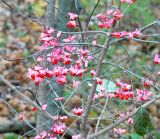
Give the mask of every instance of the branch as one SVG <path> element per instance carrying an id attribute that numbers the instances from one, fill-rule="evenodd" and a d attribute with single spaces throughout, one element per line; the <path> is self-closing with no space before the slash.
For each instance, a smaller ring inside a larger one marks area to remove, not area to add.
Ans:
<path id="1" fill-rule="evenodd" d="M 39 56 L 44 55 L 44 54 L 49 52 L 49 51 L 53 49 L 53 47 L 48 47 L 47 49 L 39 51 L 31 55 L 27 56 L 23 58 L 7 59 L 9 58 L 4 57 L 0 58 L 1 61 L 2 59 L 8 61 L 20 61 L 27 60 L 31 59 L 35 57 L 36 58 Z M 61 43 L 61 45 L 56 47 L 56 48 L 61 47 L 65 45 L 70 45 L 79 46 L 83 45 L 88 46 L 86 45 L 91 46 L 92 46 L 94 45 L 91 43 Z M 103 46 L 101 45 L 97 45 L 99 44 L 93 46 L 98 48 L 103 48 Z"/>
<path id="2" fill-rule="evenodd" d="M 158 19 L 153 22 L 141 28 L 140 29 L 141 33 L 142 32 L 152 26 L 158 23 L 160 23 L 160 19 Z M 126 39 L 129 39 L 127 38 L 123 38 L 115 40 L 114 40 L 110 43 L 112 44 L 122 41 Z M 154 41 L 154 43 L 155 43 L 155 42 Z M 156 43 L 157 43 L 157 42 L 156 41 Z M 158 43 L 159 43 L 159 42 L 158 41 Z"/>
<path id="3" fill-rule="evenodd" d="M 102 134 L 107 132 L 120 124 L 126 120 L 130 117 L 131 117 L 137 112 L 139 108 L 138 108 L 134 110 L 130 113 L 130 114 L 123 118 L 117 121 L 113 124 L 101 130 L 96 133 L 93 134 L 88 137 L 88 139 L 91 139 L 96 137 Z M 142 80 L 145 78 L 138 76 L 140 75 L 137 75 L 134 73 L 128 70 L 127 70 L 124 68 L 118 65 L 108 62 L 104 62 L 103 64 L 109 64 L 117 67 L 134 76 L 135 76 L 140 79 Z M 142 104 L 142 108 L 143 106 L 144 108 L 149 106 L 149 105 L 153 103 L 159 99 L 160 99 L 160 95 L 157 95 L 156 97 L 151 100 L 147 102 L 143 105 Z M 153 85 L 159 92 L 160 90 L 156 85 L 155 87 L 152 83 L 152 87 Z"/>
<path id="4" fill-rule="evenodd" d="M 77 4 L 75 0 L 73 1 L 75 9 L 77 15 L 79 15 L 79 12 L 77 8 L 78 4 L 78 2 Z M 78 22 L 81 33 L 83 31 L 81 22 L 79 16 L 78 17 Z M 82 36 L 82 41 L 83 39 L 83 34 Z"/>
<path id="5" fill-rule="evenodd" d="M 86 19 L 88 19 L 86 25 L 85 30 L 87 30 L 88 26 L 92 16 L 94 13 L 94 12 L 96 9 L 100 1 L 101 0 L 98 0 L 92 11 L 92 12 L 88 18 Z"/>
<path id="6" fill-rule="evenodd" d="M 160 19 L 158 19 L 153 22 L 141 28 L 140 30 L 143 31 L 152 26 L 155 24 L 159 23 L 160 21 Z"/>
<path id="7" fill-rule="evenodd" d="M 93 96 L 94 98 L 95 91 L 97 86 L 96 82 L 93 82 L 92 87 L 90 91 L 88 99 L 86 103 L 82 120 L 82 138 L 86 139 L 87 137 L 87 131 L 86 127 L 88 115 L 91 107 Z M 104 46 L 101 52 L 101 55 L 100 55 L 96 70 L 96 76 L 95 78 L 99 77 L 101 73 L 102 68 L 102 64 L 106 54 L 110 45 L 111 39 L 112 39 L 112 35 L 111 35 L 115 28 L 115 27 L 112 23 L 112 26 L 110 32 L 108 36 L 109 36 L 107 41 L 106 41 Z M 152 25 L 154 25 L 152 24 L 154 23 L 150 24 L 147 26 L 142 28 L 141 31 L 142 31 L 151 26 Z M 119 2 L 119 6 L 117 7 L 120 7 L 121 3 L 122 2 Z"/>
<path id="8" fill-rule="evenodd" d="M 149 43 L 160 44 L 160 42 L 158 41 L 153 41 L 145 40 L 134 38 L 132 39 L 135 41 L 145 43 Z"/>
<path id="9" fill-rule="evenodd" d="M 92 85 L 92 87 L 89 94 L 88 100 L 87 100 L 83 116 L 82 121 L 82 138 L 86 139 L 87 135 L 87 131 L 86 126 L 88 115 L 91 107 L 92 101 L 93 98 L 96 90 L 97 85 L 95 81 L 94 81 Z M 100 55 L 96 70 L 96 77 L 94 78 L 98 78 L 100 76 L 102 68 L 102 63 L 104 59 L 110 45 L 110 40 L 111 42 L 112 37 L 111 35 L 114 29 L 114 25 L 112 25 L 109 35 L 108 39 L 105 43 L 104 47 L 102 48 L 101 55 Z"/>
<path id="10" fill-rule="evenodd" d="M 31 94 L 35 100 L 35 101 L 37 104 L 37 105 L 41 106 L 36 97 L 33 91 L 29 89 L 23 89 L 23 91 L 27 91 L 31 93 Z"/>
<path id="11" fill-rule="evenodd" d="M 98 34 L 102 34 L 107 37 L 108 37 L 109 33 L 104 31 L 95 31 L 89 30 L 91 31 L 87 31 L 77 32 L 61 32 L 64 34 L 70 34 L 68 35 L 73 34 L 73 35 L 76 34 L 90 34 L 91 33 L 96 34 L 100 33 Z"/>
<path id="12" fill-rule="evenodd" d="M 132 75 L 138 78 L 143 81 L 144 80 L 146 79 L 136 74 L 129 70 L 125 69 L 125 68 L 120 66 L 117 64 L 112 63 L 108 62 L 103 62 L 103 64 L 109 64 L 119 68 L 128 73 L 131 75 Z M 151 85 L 159 91 L 160 91 L 160 88 L 156 86 L 152 83 Z"/>

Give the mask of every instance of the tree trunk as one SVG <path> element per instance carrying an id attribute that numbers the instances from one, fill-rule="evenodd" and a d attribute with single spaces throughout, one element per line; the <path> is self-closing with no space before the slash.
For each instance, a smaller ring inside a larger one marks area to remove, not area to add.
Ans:
<path id="1" fill-rule="evenodd" d="M 53 78 L 54 82 L 49 84 L 51 85 L 50 87 L 45 81 L 39 85 L 38 98 L 38 100 L 41 105 L 46 104 L 48 105 L 47 110 L 51 115 L 58 115 L 59 108 L 57 106 L 53 101 L 55 97 L 54 93 L 51 90 L 50 91 L 52 85 L 52 88 L 61 98 L 63 95 L 63 86 L 59 85 L 55 82 L 55 78 Z M 68 19 L 63 15 L 59 12 L 58 12 L 57 16 L 58 18 L 56 19 L 55 11 L 55 6 L 56 0 L 51 0 L 49 0 L 46 16 L 46 25 L 49 27 L 55 28 L 55 29 L 63 31 L 67 31 L 67 26 L 66 26 Z M 44 130 L 49 130 L 53 121 L 48 121 L 51 119 L 46 118 L 43 113 L 44 112 L 38 112 L 37 119 L 37 126 L 38 132 L 42 132 Z M 73 2 L 72 0 L 57 0 L 58 1 L 59 1 L 58 6 L 59 9 L 67 16 L 69 11 L 70 12 L 74 10 L 70 10 L 74 8 Z M 53 68 L 51 65 L 47 68 Z M 55 23 L 55 18 L 56 20 L 56 22 Z M 44 123 L 47 122 L 47 124 Z M 56 23 L 57 22 L 57 25 Z"/>

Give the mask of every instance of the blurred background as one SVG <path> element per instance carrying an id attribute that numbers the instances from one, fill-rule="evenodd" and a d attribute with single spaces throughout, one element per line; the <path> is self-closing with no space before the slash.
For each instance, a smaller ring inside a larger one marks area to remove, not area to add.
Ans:
<path id="1" fill-rule="evenodd" d="M 24 18 L 26 16 L 36 19 L 40 20 L 41 22 L 45 22 L 45 14 L 47 6 L 47 2 L 44 0 L 4 0 L 10 5 L 8 6 L 0 1 L 0 58 L 4 57 L 10 59 L 23 58 L 37 52 L 40 44 L 39 39 L 42 27 L 36 23 Z M 125 66 L 131 69 L 134 67 L 133 71 L 142 76 L 147 76 L 149 72 L 160 69 L 157 65 L 156 69 L 152 67 L 153 63 L 153 58 L 155 53 L 160 52 L 159 48 L 160 44 L 142 42 L 138 42 L 131 40 L 127 40 L 116 44 L 116 47 L 111 47 L 108 54 L 107 58 L 114 61 L 120 57 L 123 57 L 124 51 L 121 50 L 124 46 L 128 52 L 130 56 L 130 64 Z M 120 24 L 117 30 L 123 30 L 132 31 L 136 28 L 142 27 L 160 18 L 160 0 L 136 0 L 138 1 L 127 10 L 126 16 Z M 24 60 L 23 62 L 18 61 L 14 61 L 0 60 L 0 74 L 10 81 L 13 85 L 17 86 L 26 95 L 32 98 L 33 94 L 24 88 L 28 88 L 33 91 L 37 89 L 33 83 L 26 77 L 27 69 L 35 64 L 33 61 Z M 18 117 L 14 111 L 10 107 L 0 100 L 0 139 L 17 139 L 21 135 L 25 133 L 30 130 L 23 122 L 17 122 Z M 35 125 L 36 118 L 36 114 L 31 109 L 32 107 L 25 103 L 21 100 L 20 96 L 16 95 L 13 90 L 10 89 L 0 82 L 0 97 L 7 101 L 16 111 L 24 114 L 26 119 L 28 119 L 31 124 Z M 92 11 L 97 1 L 89 0 L 81 0 L 81 8 L 80 19 L 83 25 L 86 22 L 88 17 Z M 102 0 L 99 4 L 89 24 L 91 30 L 98 30 L 99 28 L 96 23 L 97 23 L 96 16 L 98 13 L 105 12 L 107 5 L 108 7 L 107 0 Z M 158 130 L 160 130 L 160 101 L 157 101 L 155 104 L 151 105 L 148 109 L 151 113 L 152 118 L 155 125 Z M 160 24 L 156 24 L 150 28 L 145 31 L 144 34 L 160 34 Z M 150 37 L 151 36 L 144 35 L 143 40 L 160 41 L 160 36 L 158 35 Z M 158 82 L 157 76 L 152 76 L 152 79 Z M 128 8 L 125 4 L 123 8 Z M 24 139 L 29 139 L 29 137 L 24 137 Z M 142 69 L 137 71 L 138 68 Z M 104 41 L 102 38 L 102 42 Z M 138 87 L 138 81 L 137 84 Z"/>

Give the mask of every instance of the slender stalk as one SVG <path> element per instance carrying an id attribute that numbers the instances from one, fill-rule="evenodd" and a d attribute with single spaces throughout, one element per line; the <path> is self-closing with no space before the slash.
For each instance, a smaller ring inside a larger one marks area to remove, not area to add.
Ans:
<path id="1" fill-rule="evenodd" d="M 86 139 L 87 135 L 86 123 L 87 121 L 88 116 L 91 106 L 93 97 L 94 97 L 95 92 L 97 85 L 95 81 L 94 81 L 92 85 L 91 91 L 90 91 L 89 95 L 85 108 L 82 120 L 82 138 Z M 104 59 L 108 49 L 110 45 L 111 37 L 111 35 L 114 29 L 114 27 L 112 27 L 109 34 L 109 37 L 104 46 L 101 53 L 97 66 L 96 71 L 96 76 L 95 78 L 99 77 L 102 69 L 102 63 Z"/>
<path id="2" fill-rule="evenodd" d="M 85 31 L 87 30 L 88 26 L 92 16 L 93 16 L 94 12 L 96 9 L 100 1 L 101 0 L 98 0 L 92 11 L 92 12 L 89 17 L 86 24 Z"/>
<path id="3" fill-rule="evenodd" d="M 94 82 L 93 82 L 91 90 L 89 94 L 89 95 L 85 108 L 82 120 L 82 128 L 81 126 L 82 133 L 81 135 L 83 139 L 86 139 L 87 137 L 88 132 L 87 129 L 87 119 L 91 108 L 92 102 L 92 100 L 94 96 L 96 89 L 97 85 L 96 81 Z M 108 39 L 105 43 L 103 48 L 102 49 L 101 54 L 99 58 L 96 70 L 96 74 L 95 78 L 99 78 L 101 74 L 103 59 L 104 61 L 107 52 L 110 45 L 111 39 L 112 39 L 112 35 L 111 35 L 114 30 L 115 26 L 112 24 L 108 37 Z M 121 2 L 119 2 L 118 8 L 120 4 L 121 6 Z"/>

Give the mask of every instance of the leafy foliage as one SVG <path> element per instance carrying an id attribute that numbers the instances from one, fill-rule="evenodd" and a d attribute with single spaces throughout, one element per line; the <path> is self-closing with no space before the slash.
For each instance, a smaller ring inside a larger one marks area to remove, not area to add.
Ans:
<path id="1" fill-rule="evenodd" d="M 154 128 L 152 124 L 151 119 L 149 113 L 145 108 L 142 107 L 141 106 L 135 115 L 135 122 L 134 129 L 136 133 L 142 136 L 143 136 L 147 133 L 153 130 Z"/>
<path id="2" fill-rule="evenodd" d="M 155 139 L 160 139 L 160 133 L 157 131 L 155 130 L 151 132 L 152 137 Z"/>
<path id="3" fill-rule="evenodd" d="M 141 23 L 139 24 L 145 25 L 153 21 L 154 19 L 153 13 L 151 12 L 150 7 L 151 0 L 144 0 L 146 1 L 137 0 L 137 2 L 135 4 L 131 5 L 131 6 L 127 11 L 131 18 L 133 22 L 138 21 Z M 141 17 L 141 20 L 139 20 L 139 17 Z"/>
<path id="4" fill-rule="evenodd" d="M 12 133 L 6 133 L 5 135 L 5 139 L 16 139 L 20 137 L 16 134 Z"/>
<path id="5" fill-rule="evenodd" d="M 134 132 L 135 133 L 130 134 L 130 138 L 133 139 L 142 139 L 143 137 L 138 134 Z"/>
<path id="6" fill-rule="evenodd" d="M 117 88 L 116 89 L 116 84 L 113 82 L 105 79 L 104 81 L 103 79 L 103 84 L 102 85 L 107 91 L 108 92 L 115 92 Z M 101 92 L 100 87 L 100 85 L 97 85 L 96 91 L 99 92 Z"/>

